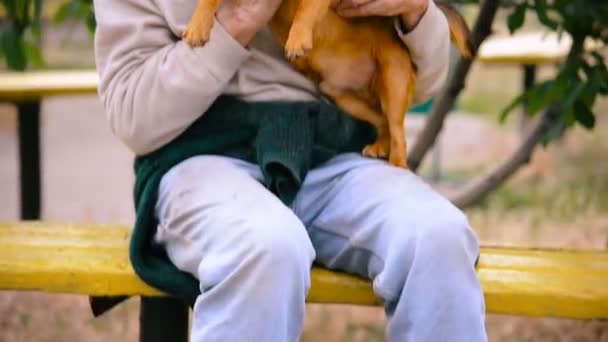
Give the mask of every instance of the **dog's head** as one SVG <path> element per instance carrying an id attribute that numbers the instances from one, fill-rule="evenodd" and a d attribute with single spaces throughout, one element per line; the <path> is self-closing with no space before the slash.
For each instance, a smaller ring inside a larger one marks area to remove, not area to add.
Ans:
<path id="1" fill-rule="evenodd" d="M 450 30 L 451 41 L 454 43 L 462 55 L 467 58 L 472 58 L 472 47 L 470 30 L 466 22 L 460 13 L 449 4 L 437 2 L 437 5 L 447 18 Z"/>

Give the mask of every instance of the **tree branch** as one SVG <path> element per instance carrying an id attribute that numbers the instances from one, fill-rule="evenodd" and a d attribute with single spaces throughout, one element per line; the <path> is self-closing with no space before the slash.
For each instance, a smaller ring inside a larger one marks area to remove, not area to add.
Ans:
<path id="1" fill-rule="evenodd" d="M 558 124 L 561 114 L 561 109 L 554 105 L 546 109 L 514 153 L 500 165 L 480 177 L 464 188 L 461 192 L 450 198 L 450 201 L 460 208 L 464 208 L 473 205 L 500 186 L 522 166 L 528 162 L 537 144 L 547 133 L 554 125 Z M 561 68 L 567 68 L 579 58 L 583 51 L 583 47 L 584 37 L 574 37 L 571 49 L 565 63 Z"/>
<path id="2" fill-rule="evenodd" d="M 483 0 L 481 6 L 477 19 L 471 34 L 472 59 L 460 58 L 450 79 L 447 85 L 434 103 L 424 128 L 417 139 L 411 151 L 408 155 L 408 165 L 411 170 L 415 172 L 419 166 L 428 150 L 431 148 L 443 126 L 443 122 L 447 114 L 452 107 L 457 97 L 464 87 L 467 74 L 481 44 L 491 32 L 492 24 L 500 4 L 499 0 Z"/>
<path id="3" fill-rule="evenodd" d="M 460 208 L 465 208 L 477 202 L 496 189 L 522 166 L 528 163 L 535 147 L 560 116 L 559 110 L 555 107 L 551 107 L 543 112 L 541 116 L 534 126 L 523 140 L 517 150 L 507 159 L 501 164 L 494 169 L 488 172 L 477 180 L 472 182 L 459 193 L 449 199 L 455 205 Z"/>

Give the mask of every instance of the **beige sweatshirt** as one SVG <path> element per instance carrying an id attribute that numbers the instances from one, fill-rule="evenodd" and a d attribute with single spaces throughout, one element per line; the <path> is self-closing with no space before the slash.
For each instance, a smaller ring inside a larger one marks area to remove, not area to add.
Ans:
<path id="1" fill-rule="evenodd" d="M 97 25 L 95 40 L 96 64 L 100 79 L 99 92 L 112 132 L 137 155 L 144 154 L 163 146 L 181 133 L 206 110 L 220 94 L 237 95 L 248 101 L 269 100 L 315 100 L 321 97 L 314 85 L 294 70 L 284 58 L 283 49 L 276 43 L 267 27 L 257 35 L 245 49 L 226 32 L 218 21 L 214 23 L 209 42 L 203 47 L 191 48 L 179 38 L 196 6 L 197 0 L 94 0 Z M 415 103 L 419 104 L 427 100 L 441 88 L 447 77 L 450 45 L 447 20 L 432 1 L 418 25 L 407 35 L 395 28 L 408 47 L 419 70 Z"/>

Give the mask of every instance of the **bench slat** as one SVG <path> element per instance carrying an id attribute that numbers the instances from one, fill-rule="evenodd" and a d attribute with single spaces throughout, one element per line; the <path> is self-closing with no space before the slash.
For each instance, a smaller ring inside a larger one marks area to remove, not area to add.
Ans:
<path id="1" fill-rule="evenodd" d="M 0 223 L 0 289 L 20 290 L 99 295 L 140 295 L 157 296 L 163 294 L 144 283 L 136 276 L 128 260 L 128 245 L 130 234 L 130 228 L 122 225 L 89 225 L 52 224 L 37 222 L 21 222 L 17 223 Z M 313 282 L 322 286 L 313 285 L 310 295 L 310 300 L 319 303 L 347 303 L 355 300 L 358 304 L 369 305 L 380 304 L 379 300 L 374 296 L 368 283 L 353 276 L 341 275 L 321 269 L 314 269 L 313 274 Z M 329 287 L 335 287 L 337 291 L 324 291 Z"/>
<path id="2" fill-rule="evenodd" d="M 7 101 L 11 101 L 31 99 L 38 99 L 46 96 L 61 95 L 96 94 L 99 80 L 95 70 L 71 70 L 69 71 L 30 71 L 21 73 L 19 72 L 6 72 L 0 73 L 0 100 Z"/>
<path id="3" fill-rule="evenodd" d="M 564 61 L 571 47 L 572 39 L 567 33 L 563 33 L 561 36 L 555 32 L 535 31 L 530 32 L 520 32 L 513 34 L 494 34 L 484 41 L 479 48 L 477 58 L 482 62 L 494 64 L 534 64 L 538 65 L 547 64 L 555 64 Z M 584 44 L 587 51 L 599 50 L 604 47 L 601 41 L 587 39 Z"/>
<path id="4" fill-rule="evenodd" d="M 145 284 L 136 277 L 128 260 L 128 245 L 130 228 L 124 225 L 56 224 L 38 222 L 0 223 L 0 289 L 55 292 L 94 295 L 139 295 L 158 296 L 163 294 Z M 483 247 L 478 267 L 478 272 L 485 295 L 487 312 L 495 313 L 588 319 L 593 318 L 608 318 L 608 252 L 528 249 L 512 247 Z M 370 283 L 359 278 L 314 267 L 312 273 L 312 286 L 308 298 L 308 302 L 368 305 L 380 305 L 381 301 L 374 297 Z"/>

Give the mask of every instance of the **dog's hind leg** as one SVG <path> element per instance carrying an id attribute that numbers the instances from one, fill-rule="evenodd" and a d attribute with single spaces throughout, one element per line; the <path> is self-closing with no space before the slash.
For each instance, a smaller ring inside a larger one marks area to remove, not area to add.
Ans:
<path id="1" fill-rule="evenodd" d="M 387 122 L 386 118 L 379 112 L 373 108 L 366 102 L 354 95 L 348 92 L 334 91 L 326 82 L 322 82 L 320 86 L 321 90 L 331 98 L 339 108 L 355 119 L 362 121 L 368 122 L 376 128 L 377 136 L 376 141 L 363 149 L 362 154 L 368 157 L 379 158 L 384 158 L 388 157 L 390 139 Z"/>
<path id="2" fill-rule="evenodd" d="M 353 95 L 341 95 L 333 98 L 335 104 L 354 118 L 363 121 L 368 122 L 376 128 L 377 136 L 376 141 L 372 144 L 366 146 L 361 153 L 365 156 L 375 158 L 387 158 L 389 153 L 390 138 L 387 121 L 382 115 L 374 110 L 365 102 Z"/>
<path id="3" fill-rule="evenodd" d="M 299 4 L 296 11 L 292 26 L 289 32 L 285 48 L 287 57 L 291 60 L 304 56 L 312 49 L 313 41 L 313 34 L 314 28 L 318 21 L 322 19 L 326 14 L 331 4 L 331 0 L 299 0 Z"/>
<path id="4" fill-rule="evenodd" d="M 191 18 L 182 35 L 183 39 L 191 46 L 203 46 L 209 39 L 211 30 L 216 12 L 222 0 L 199 0 L 196 8 Z"/>
<path id="5" fill-rule="evenodd" d="M 405 117 L 408 109 L 412 102 L 415 90 L 415 71 L 410 57 L 405 49 L 399 45 L 389 46 L 383 46 L 383 48 L 378 54 L 378 59 L 380 71 L 380 76 L 376 84 L 376 90 L 380 99 L 382 110 L 387 119 L 390 138 L 390 142 L 389 163 L 395 166 L 407 168 L 407 145 L 405 137 Z"/>

